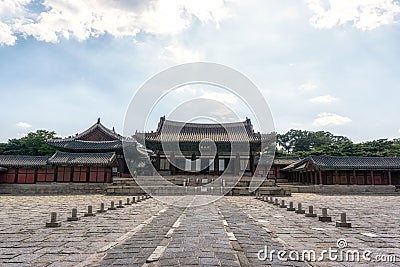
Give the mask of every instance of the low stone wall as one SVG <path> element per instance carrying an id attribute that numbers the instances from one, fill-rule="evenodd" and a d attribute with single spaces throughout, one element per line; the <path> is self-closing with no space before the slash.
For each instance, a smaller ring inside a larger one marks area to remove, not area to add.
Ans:
<path id="1" fill-rule="evenodd" d="M 374 194 L 400 194 L 400 192 L 396 191 L 396 187 L 387 185 L 303 185 L 283 184 L 279 184 L 279 187 L 290 190 L 293 193 L 305 193 L 330 194 Z"/>
<path id="2" fill-rule="evenodd" d="M 5 195 L 62 195 L 85 194 L 106 194 L 107 184 L 105 183 L 38 183 L 36 184 L 0 184 L 0 194 Z"/>

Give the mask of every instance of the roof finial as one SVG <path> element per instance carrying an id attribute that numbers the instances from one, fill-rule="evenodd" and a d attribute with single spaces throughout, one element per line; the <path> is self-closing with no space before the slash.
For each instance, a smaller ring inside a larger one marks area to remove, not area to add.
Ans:
<path id="1" fill-rule="evenodd" d="M 97 124 L 100 124 L 100 116 L 97 121 Z"/>

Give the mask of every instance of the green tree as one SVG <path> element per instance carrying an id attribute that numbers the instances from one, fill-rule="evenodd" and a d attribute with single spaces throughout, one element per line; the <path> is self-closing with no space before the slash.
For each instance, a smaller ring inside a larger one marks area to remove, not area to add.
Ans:
<path id="1" fill-rule="evenodd" d="M 55 149 L 45 143 L 46 140 L 56 138 L 55 135 L 56 133 L 53 131 L 42 130 L 38 130 L 35 132 L 30 132 L 25 136 L 21 138 L 17 139 L 11 139 L 6 143 L 0 145 L 0 154 L 23 155 L 52 155 L 55 151 Z"/>

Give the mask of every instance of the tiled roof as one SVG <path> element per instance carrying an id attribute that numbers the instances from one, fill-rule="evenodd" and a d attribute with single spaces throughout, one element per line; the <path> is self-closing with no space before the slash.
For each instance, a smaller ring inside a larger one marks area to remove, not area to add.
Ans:
<path id="1" fill-rule="evenodd" d="M 48 161 L 49 164 L 56 165 L 81 166 L 80 165 L 88 166 L 93 165 L 100 166 L 98 165 L 104 166 L 108 166 L 116 159 L 115 153 L 111 152 L 105 153 L 75 153 L 61 152 L 57 151 Z"/>
<path id="2" fill-rule="evenodd" d="M 300 159 L 298 158 L 273 158 L 261 157 L 261 160 L 260 157 L 255 157 L 255 159 L 254 163 L 257 165 L 268 165 L 272 163 L 274 165 L 281 165 L 286 166 L 298 161 Z"/>
<path id="3" fill-rule="evenodd" d="M 51 139 L 46 141 L 46 145 L 47 144 L 57 149 L 64 151 L 99 151 L 103 152 L 114 151 L 122 149 L 122 140 L 108 141 L 86 141 L 66 139 Z"/>
<path id="4" fill-rule="evenodd" d="M 159 142 L 163 141 L 170 142 L 200 142 L 201 140 L 208 139 L 218 142 L 261 142 L 261 134 L 254 132 L 250 119 L 240 122 L 217 124 L 193 123 L 188 123 L 166 120 L 163 116 L 160 121 L 156 132 L 146 133 L 144 134 L 146 141 L 154 141 Z M 142 143 L 143 134 L 138 133 L 134 136 Z"/>
<path id="5" fill-rule="evenodd" d="M 293 163 L 298 161 L 300 159 L 298 158 L 275 158 L 273 164 L 276 165 L 289 165 Z"/>
<path id="6" fill-rule="evenodd" d="M 49 157 L 47 156 L 36 156 L 16 155 L 0 155 L 0 166 L 3 167 L 41 167 L 46 166 L 47 161 Z"/>
<path id="7" fill-rule="evenodd" d="M 120 139 L 123 137 L 114 131 L 110 129 L 109 129 L 102 124 L 100 122 L 100 117 L 97 122 L 89 128 L 83 132 L 71 138 L 74 139 L 81 139 L 88 135 L 94 131 L 99 130 L 109 136 L 114 139 Z"/>
<path id="8" fill-rule="evenodd" d="M 345 156 L 310 156 L 287 167 L 283 170 L 293 170 L 302 166 L 302 165 L 307 163 L 312 165 L 315 169 L 320 170 L 386 170 L 393 169 L 400 170 L 400 157 L 367 157 Z"/>

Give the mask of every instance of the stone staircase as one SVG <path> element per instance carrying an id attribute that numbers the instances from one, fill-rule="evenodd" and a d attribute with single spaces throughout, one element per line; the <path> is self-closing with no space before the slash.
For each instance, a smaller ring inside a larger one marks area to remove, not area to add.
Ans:
<path id="1" fill-rule="evenodd" d="M 249 192 L 249 187 L 252 177 L 242 177 L 237 183 L 237 178 L 233 177 L 227 177 L 223 180 L 214 181 L 219 177 L 214 176 L 204 175 L 188 176 L 179 175 L 175 176 L 166 176 L 162 177 L 156 176 L 142 176 L 135 178 L 123 178 L 113 177 L 113 183 L 107 186 L 107 194 L 124 195 L 134 195 L 148 193 L 152 195 L 223 195 L 254 195 L 255 192 Z M 270 181 L 265 181 L 262 186 L 256 191 L 264 195 L 285 196 L 290 196 L 290 190 L 277 187 L 268 183 Z M 233 189 L 228 192 L 227 186 L 230 184 L 236 184 Z"/>

